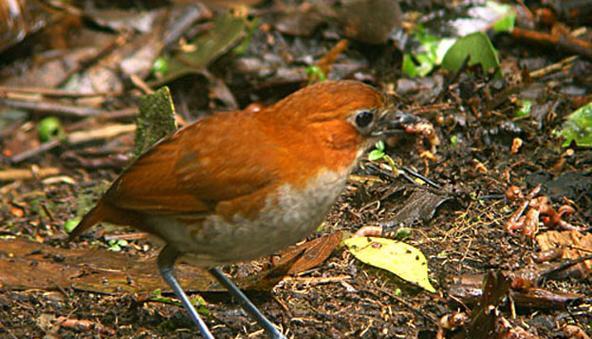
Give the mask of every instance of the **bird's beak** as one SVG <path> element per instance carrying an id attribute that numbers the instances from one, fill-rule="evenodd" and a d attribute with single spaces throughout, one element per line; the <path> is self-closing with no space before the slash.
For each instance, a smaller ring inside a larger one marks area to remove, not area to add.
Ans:
<path id="1" fill-rule="evenodd" d="M 410 113 L 400 111 L 388 111 L 383 114 L 379 119 L 376 130 L 372 134 L 372 136 L 377 137 L 385 137 L 399 134 L 404 133 L 406 127 L 414 124 L 420 121 L 420 118 Z"/>

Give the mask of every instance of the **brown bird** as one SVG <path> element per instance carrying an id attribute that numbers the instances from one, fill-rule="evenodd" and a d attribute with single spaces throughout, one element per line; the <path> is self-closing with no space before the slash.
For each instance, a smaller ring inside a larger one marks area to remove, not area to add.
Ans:
<path id="1" fill-rule="evenodd" d="M 356 81 L 325 81 L 302 89 L 267 108 L 213 114 L 179 130 L 171 136 L 162 140 L 141 156 L 117 178 L 110 188 L 71 234 L 71 239 L 99 222 L 128 225 L 155 235 L 167 243 L 158 257 L 158 266 L 163 277 L 181 300 L 204 337 L 213 337 L 174 277 L 173 268 L 176 259 L 182 257 L 192 263 L 206 268 L 225 286 L 272 337 L 283 338 L 281 333 L 216 266 L 253 259 L 271 254 L 303 239 L 321 223 L 343 189 L 349 174 L 362 154 L 384 132 L 381 118 L 388 110 L 385 98 L 374 88 Z"/>

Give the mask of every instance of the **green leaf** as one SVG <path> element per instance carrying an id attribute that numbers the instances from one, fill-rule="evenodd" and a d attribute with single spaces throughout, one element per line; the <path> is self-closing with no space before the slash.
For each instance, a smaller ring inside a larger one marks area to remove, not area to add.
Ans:
<path id="1" fill-rule="evenodd" d="M 459 140 L 457 135 L 452 135 L 450 138 L 450 142 L 452 147 L 456 147 L 454 146 L 458 145 Z"/>
<path id="2" fill-rule="evenodd" d="M 498 13 L 499 13 L 500 17 L 493 25 L 492 27 L 495 32 L 511 32 L 514 28 L 516 17 L 516 12 L 511 5 L 503 4 L 498 3 L 494 1 L 487 1 L 487 7 Z"/>
<path id="3" fill-rule="evenodd" d="M 562 128 L 557 134 L 566 139 L 561 146 L 568 147 L 572 141 L 575 141 L 576 145 L 582 147 L 592 147 L 592 101 L 572 113 L 568 116 L 567 121 L 563 124 Z"/>
<path id="4" fill-rule="evenodd" d="M 469 57 L 468 65 L 471 66 L 480 64 L 485 72 L 488 72 L 493 69 L 498 70 L 499 63 L 499 60 L 496 51 L 487 35 L 481 32 L 476 32 L 463 37 L 456 41 L 447 52 L 442 62 L 442 66 L 452 72 L 457 72 L 464 62 L 467 57 Z M 497 71 L 496 77 L 502 75 Z"/>
<path id="5" fill-rule="evenodd" d="M 520 100 L 518 109 L 515 113 L 515 117 L 522 117 L 527 116 L 531 113 L 533 103 L 529 100 Z"/>
<path id="6" fill-rule="evenodd" d="M 377 149 L 373 149 L 368 155 L 368 159 L 371 161 L 376 161 L 382 159 L 385 155 L 384 151 Z"/>
<path id="7" fill-rule="evenodd" d="M 167 297 L 162 295 L 162 291 L 159 289 L 154 289 L 151 293 L 149 300 L 156 302 L 158 302 L 180 306 L 182 306 L 181 302 L 173 298 Z M 192 304 L 201 315 L 209 316 L 210 313 L 206 306 L 205 300 L 199 295 L 194 295 L 189 298 Z"/>
<path id="8" fill-rule="evenodd" d="M 434 67 L 436 63 L 435 58 L 435 53 L 421 53 L 416 55 L 415 59 L 418 63 L 415 62 L 411 54 L 404 54 L 402 68 L 403 72 L 410 77 L 414 77 L 418 76 L 423 77 L 430 73 Z"/>
<path id="9" fill-rule="evenodd" d="M 199 295 L 194 295 L 190 297 L 190 300 L 192 304 L 200 314 L 207 316 L 211 315 L 210 314 L 209 310 L 207 309 L 205 300 Z"/>
<path id="10" fill-rule="evenodd" d="M 427 75 L 432 71 L 435 66 L 435 59 L 434 55 L 430 54 L 420 54 L 416 56 L 416 58 L 419 63 L 419 64 L 416 69 L 417 73 L 418 76 L 423 77 Z"/>
<path id="11" fill-rule="evenodd" d="M 385 145 L 383 141 L 379 140 L 375 145 L 375 149 L 370 152 L 367 158 L 371 161 L 376 161 L 381 159 L 385 157 L 386 156 L 385 149 Z"/>
<path id="12" fill-rule="evenodd" d="M 411 235 L 412 231 L 412 229 L 407 227 L 402 227 L 398 228 L 394 236 L 395 239 L 401 241 L 407 238 Z"/>
<path id="13" fill-rule="evenodd" d="M 325 81 L 327 78 L 326 74 L 317 66 L 315 65 L 311 65 L 313 66 L 307 66 L 305 70 L 311 83 Z"/>
<path id="14" fill-rule="evenodd" d="M 255 31 L 257 31 L 260 22 L 259 18 L 254 18 L 254 19 L 246 22 L 246 34 L 245 38 L 241 41 L 239 45 L 235 47 L 232 51 L 235 55 L 239 56 L 244 55 L 247 51 L 250 44 L 253 38 Z"/>
<path id="15" fill-rule="evenodd" d="M 440 66 L 447 52 L 454 44 L 457 40 L 457 38 L 443 38 L 443 39 L 439 41 L 439 43 L 435 52 L 435 64 Z"/>
<path id="16" fill-rule="evenodd" d="M 167 73 L 169 68 L 167 59 L 163 57 L 158 57 L 155 61 L 152 67 L 152 73 L 157 74 L 162 76 L 166 74 Z"/>
<path id="17" fill-rule="evenodd" d="M 37 129 L 40 141 L 45 142 L 49 141 L 53 139 L 62 139 L 65 135 L 65 133 L 60 120 L 56 117 L 47 117 L 38 122 Z"/>
<path id="18" fill-rule="evenodd" d="M 121 251 L 122 247 L 124 247 L 128 246 L 128 242 L 125 240 L 119 240 L 113 239 L 115 240 L 109 240 L 108 242 L 109 246 L 108 250 L 117 252 L 120 251 Z"/>
<path id="19" fill-rule="evenodd" d="M 185 65 L 194 69 L 201 69 L 208 66 L 214 60 L 224 54 L 239 43 L 244 38 L 246 34 L 247 23 L 245 19 L 228 13 L 218 15 L 213 21 L 214 27 L 199 37 L 195 42 L 196 50 L 191 52 L 182 53 L 177 56 L 178 60 Z"/>
<path id="20" fill-rule="evenodd" d="M 81 219 L 81 218 L 76 217 L 78 218 L 73 218 L 66 221 L 63 226 L 65 231 L 68 233 L 71 233 L 79 223 Z"/>
<path id="21" fill-rule="evenodd" d="M 507 16 L 496 22 L 493 26 L 493 30 L 497 32 L 511 32 L 514 28 L 516 16 L 515 12 L 513 15 L 511 15 Z"/>
<path id="22" fill-rule="evenodd" d="M 431 72 L 435 66 L 440 65 L 446 52 L 456 40 L 452 38 L 442 38 L 429 34 L 425 28 L 421 25 L 418 25 L 414 34 L 413 38 L 420 43 L 420 50 L 413 53 L 414 57 L 408 53 L 404 54 L 402 68 L 403 73 L 410 77 L 425 76 Z"/>
<path id="23" fill-rule="evenodd" d="M 417 76 L 418 74 L 417 67 L 414 62 L 412 57 L 410 53 L 405 53 L 403 57 L 402 66 L 402 70 L 404 74 L 412 78 Z"/>
<path id="24" fill-rule="evenodd" d="M 218 15 L 213 21 L 214 27 L 201 35 L 194 41 L 190 43 L 196 47 L 194 51 L 174 53 L 173 55 L 164 57 L 168 65 L 166 74 L 163 78 L 158 80 L 157 85 L 163 84 L 188 74 L 201 74 L 211 63 L 237 46 L 246 35 L 247 24 L 246 19 L 228 13 Z"/>
<path id="25" fill-rule="evenodd" d="M 405 243 L 385 238 L 365 237 L 354 237 L 344 241 L 350 252 L 358 259 L 364 263 L 390 271 L 402 279 L 418 286 L 430 292 L 435 293 L 435 289 L 431 284 L 428 278 L 428 271 L 427 260 L 421 251 L 414 247 Z"/>

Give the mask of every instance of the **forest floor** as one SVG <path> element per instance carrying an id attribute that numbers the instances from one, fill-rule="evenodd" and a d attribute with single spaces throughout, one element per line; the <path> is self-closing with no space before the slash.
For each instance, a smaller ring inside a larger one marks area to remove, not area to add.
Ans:
<path id="1" fill-rule="evenodd" d="M 556 133 L 570 113 L 592 100 L 592 65 L 590 57 L 557 47 L 519 41 L 509 33 L 491 37 L 501 60 L 502 79 L 465 69 L 455 74 L 440 69 L 413 80 L 401 74 L 402 53 L 391 40 L 374 46 L 352 40 L 331 63 L 329 79 L 353 78 L 366 81 L 386 91 L 400 109 L 416 115 L 433 126 L 439 143 L 432 135 L 418 133 L 386 141 L 386 151 L 400 170 L 396 173 L 386 160 L 362 161 L 322 226 L 307 241 L 331 234 L 320 241 L 321 260 L 295 273 L 253 281 L 277 263 L 277 256 L 226 268 L 267 316 L 291 338 L 384 338 L 486 337 L 496 332 L 499 337 L 568 338 L 575 331 L 592 334 L 591 261 L 578 260 L 592 253 L 592 150 L 572 144 L 565 148 Z M 302 37 L 278 31 L 290 23 L 282 10 L 270 10 L 270 4 L 250 13 L 249 23 L 258 26 L 237 38 L 232 33 L 234 23 L 225 32 L 226 44 L 204 58 L 202 70 L 166 79 L 140 72 L 126 79 L 108 66 L 121 63 L 123 50 L 140 41 L 149 46 L 153 37 L 105 26 L 96 12 L 65 27 L 68 36 L 47 27 L 0 54 L 0 107 L 8 107 L 0 115 L 1 173 L 20 173 L 26 178 L 0 178 L 0 338 L 65 337 L 125 337 L 156 338 L 197 336 L 195 328 L 152 264 L 159 248 L 145 234 L 126 229 L 100 225 L 71 243 L 63 226 L 84 214 L 127 164 L 134 143 L 133 123 L 139 95 L 165 83 L 171 88 L 181 124 L 209 111 L 241 108 L 254 101 L 270 104 L 307 83 L 307 66 L 323 58 L 343 36 L 339 23 L 324 24 Z M 391 273 L 362 263 L 338 242 L 365 226 L 381 226 L 386 237 L 397 237 L 425 253 L 436 294 L 408 284 Z M 203 297 L 201 310 L 214 335 L 223 338 L 265 336 L 256 323 L 202 271 L 181 264 L 181 278 L 193 295 Z M 59 144 L 45 151 L 37 136 L 37 127 L 46 115 L 59 116 L 68 136 L 99 131 L 105 135 L 79 143 Z M 194 37 L 212 29 L 210 17 L 203 17 L 190 29 Z M 100 83 L 97 96 L 73 95 L 89 82 Z M 418 8 L 403 2 L 404 11 L 452 11 L 444 5 Z M 75 72 L 84 80 L 64 89 Z M 65 44 L 60 55 L 46 52 L 61 43 Z M 568 29 L 585 28 L 590 41 L 592 27 L 573 24 Z M 527 100 L 531 106 L 526 114 L 517 114 Z M 37 86 L 61 90 L 32 92 Z M 58 102 L 63 106 L 52 111 L 48 104 Z M 84 107 L 82 114 L 69 113 L 75 108 Z M 417 179 L 415 172 L 430 180 Z"/>

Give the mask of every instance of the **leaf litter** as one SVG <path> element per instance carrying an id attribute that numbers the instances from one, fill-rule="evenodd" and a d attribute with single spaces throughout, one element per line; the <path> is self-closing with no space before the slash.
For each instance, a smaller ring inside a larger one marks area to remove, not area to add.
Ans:
<path id="1" fill-rule="evenodd" d="M 546 337 L 591 332 L 588 244 L 592 200 L 589 182 L 591 153 L 586 141 L 587 115 L 571 113 L 588 111 L 592 73 L 586 4 L 549 3 L 492 6 L 495 2 L 454 4 L 400 2 L 401 15 L 384 15 L 377 30 L 363 16 L 394 6 L 388 2 L 361 2 L 354 0 L 333 8 L 302 0 L 295 8 L 263 2 L 255 7 L 232 4 L 234 14 L 219 15 L 220 1 L 206 2 L 204 7 L 184 4 L 152 4 L 141 8 L 96 2 L 94 10 L 72 4 L 53 3 L 63 20 L 48 20 L 37 26 L 35 16 L 2 46 L 0 65 L 0 237 L 0 282 L 0 334 L 19 337 L 96 335 L 169 337 L 193 332 L 192 324 L 174 303 L 165 302 L 169 296 L 152 263 L 156 248 L 144 234 L 99 227 L 76 244 L 64 245 L 64 225 L 81 214 L 95 195 L 132 159 L 134 123 L 142 95 L 169 85 L 181 126 L 211 111 L 268 105 L 311 80 L 306 71 L 316 66 L 327 79 L 357 79 L 380 86 L 400 109 L 415 114 L 423 124 L 385 142 L 371 162 L 365 159 L 318 233 L 282 255 L 225 268 L 247 287 L 267 315 L 297 337 L 418 337 L 484 335 Z M 358 262 L 338 244 L 343 236 L 370 225 L 383 242 L 399 238 L 423 253 L 430 270 L 426 278 L 438 288 L 435 294 L 411 288 L 388 273 Z M 499 78 L 461 54 L 450 72 L 437 62 L 444 58 L 442 39 L 459 39 L 475 31 L 443 32 L 462 18 L 478 18 L 484 18 L 482 29 L 499 61 Z M 257 330 L 224 295 L 212 291 L 207 281 L 191 290 L 204 296 L 209 321 L 218 337 L 248 336 Z M 59 118 L 67 141 L 38 140 L 38 127 L 47 115 Z M 527 201 L 517 220 L 524 216 L 534 233 L 509 235 L 504 226 Z M 403 73 L 405 56 L 422 69 L 413 80 Z M 412 39 L 420 31 L 428 58 L 420 57 Z M 204 276 L 184 265 L 188 284 L 198 284 Z M 175 60 L 181 61 L 190 71 L 175 74 Z M 528 199 L 527 194 L 540 183 L 541 192 Z M 555 230 L 563 221 L 577 230 Z M 296 29 L 310 18 L 310 28 Z M 124 16 L 100 15 L 114 10 Z M 567 131 L 563 140 L 555 131 Z M 199 56 L 197 63 L 184 56 Z M 135 266 L 125 273 L 121 267 Z M 120 252 L 107 251 L 116 245 Z"/>

